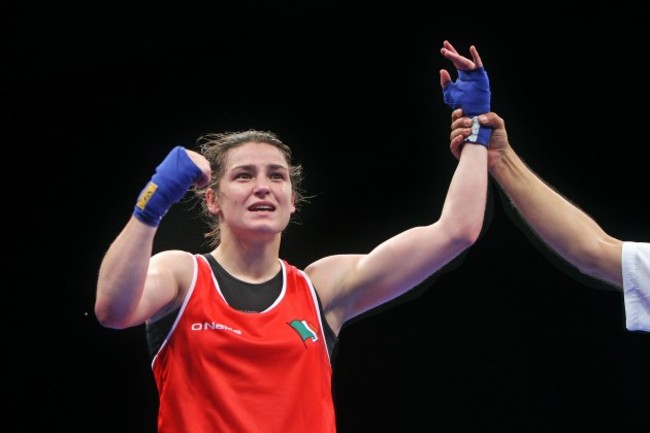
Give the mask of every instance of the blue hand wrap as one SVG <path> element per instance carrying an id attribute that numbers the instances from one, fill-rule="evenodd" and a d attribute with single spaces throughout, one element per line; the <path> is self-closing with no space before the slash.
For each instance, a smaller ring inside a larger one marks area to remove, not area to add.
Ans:
<path id="1" fill-rule="evenodd" d="M 448 83 L 443 89 L 443 94 L 444 102 L 453 109 L 462 108 L 465 115 L 471 117 L 473 121 L 472 126 L 472 134 L 464 140 L 467 142 L 482 144 L 488 146 L 492 131 L 491 128 L 483 127 L 479 124 L 476 116 L 490 111 L 490 101 L 491 95 L 489 81 L 486 71 L 483 67 L 470 70 L 458 70 L 459 75 L 457 81 Z"/>
<path id="2" fill-rule="evenodd" d="M 190 158 L 182 146 L 176 146 L 158 166 L 155 173 L 140 194 L 134 209 L 133 215 L 142 222 L 153 227 L 157 227 L 171 205 L 181 200 L 193 183 L 202 173 L 200 169 Z"/>

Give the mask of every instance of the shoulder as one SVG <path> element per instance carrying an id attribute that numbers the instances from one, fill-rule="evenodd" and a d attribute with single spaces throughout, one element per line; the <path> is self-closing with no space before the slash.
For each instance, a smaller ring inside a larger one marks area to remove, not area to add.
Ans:
<path id="1" fill-rule="evenodd" d="M 339 254 L 325 257 L 314 262 L 307 266 L 304 271 L 311 279 L 318 291 L 321 298 L 326 304 L 340 297 L 345 290 L 344 288 L 351 284 L 350 281 L 363 255 L 353 254 Z"/>
<path id="2" fill-rule="evenodd" d="M 339 274 L 346 274 L 350 269 L 354 268 L 363 255 L 357 254 L 339 254 L 337 255 L 333 255 L 322 258 L 308 265 L 305 269 L 306 273 L 313 277 L 321 273 L 332 274 L 330 273 Z"/>
<path id="3" fill-rule="evenodd" d="M 182 267 L 190 265 L 196 261 L 196 256 L 189 252 L 181 250 L 167 250 L 156 253 L 151 258 L 152 264 L 156 265 L 163 265 L 171 268 L 178 267 Z"/>
<path id="4" fill-rule="evenodd" d="M 166 250 L 153 255 L 150 261 L 150 273 L 157 273 L 164 277 L 166 276 L 174 279 L 180 288 L 184 288 L 188 287 L 192 280 L 197 268 L 197 256 L 189 252 L 180 250 Z"/>

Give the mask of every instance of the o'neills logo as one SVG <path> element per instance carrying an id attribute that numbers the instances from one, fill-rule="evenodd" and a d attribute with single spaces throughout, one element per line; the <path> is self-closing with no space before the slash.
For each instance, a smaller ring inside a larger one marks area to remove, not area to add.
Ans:
<path id="1" fill-rule="evenodd" d="M 234 329 L 226 325 L 220 323 L 212 322 L 205 322 L 201 323 L 195 323 L 191 325 L 191 331 L 204 331 L 208 330 L 225 331 L 229 331 L 234 333 L 238 335 L 242 335 L 242 330 Z"/>

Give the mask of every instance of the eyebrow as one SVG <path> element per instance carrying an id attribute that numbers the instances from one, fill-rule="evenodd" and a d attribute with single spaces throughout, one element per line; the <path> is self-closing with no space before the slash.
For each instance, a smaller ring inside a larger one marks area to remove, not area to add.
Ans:
<path id="1" fill-rule="evenodd" d="M 237 170 L 241 169 L 246 170 L 253 170 L 257 167 L 253 164 L 244 164 L 242 165 L 235 166 L 231 169 Z M 280 164 L 269 164 L 267 169 L 274 170 L 283 170 L 288 171 L 288 167 L 285 166 Z"/>

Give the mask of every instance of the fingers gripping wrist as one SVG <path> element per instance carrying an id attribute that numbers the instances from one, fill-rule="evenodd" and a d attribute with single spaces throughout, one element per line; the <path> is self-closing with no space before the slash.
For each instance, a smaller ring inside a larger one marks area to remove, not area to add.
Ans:
<path id="1" fill-rule="evenodd" d="M 478 120 L 478 116 L 473 116 L 471 120 L 472 120 L 471 131 L 470 135 L 463 140 L 467 143 L 480 144 L 488 147 L 492 132 L 491 128 L 480 125 Z"/>
<path id="2" fill-rule="evenodd" d="M 142 222 L 153 227 L 157 227 L 171 205 L 181 200 L 191 186 L 202 173 L 199 167 L 191 160 L 183 146 L 176 146 L 157 167 L 155 172 L 151 179 L 143 189 L 138 197 L 134 210 L 133 215 Z"/>

